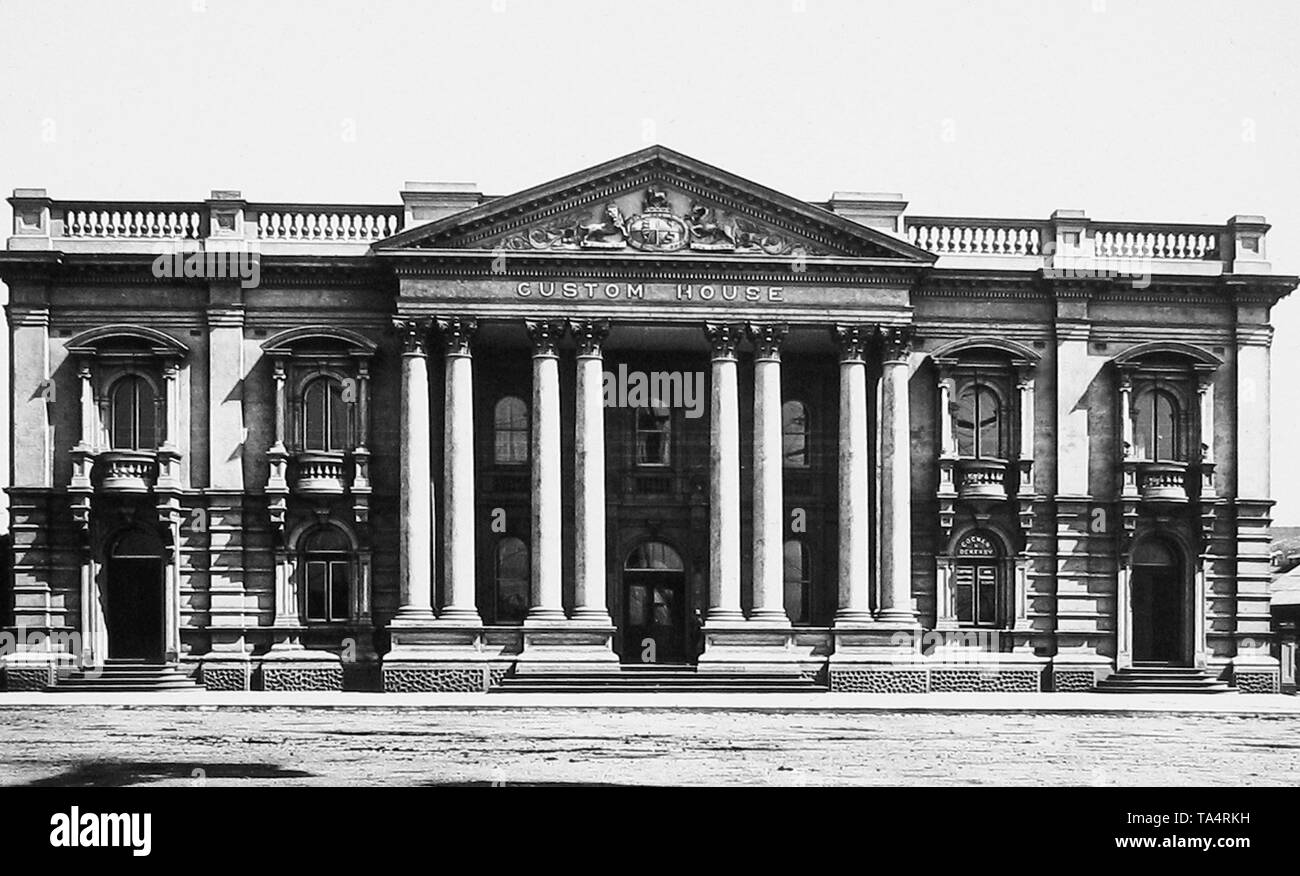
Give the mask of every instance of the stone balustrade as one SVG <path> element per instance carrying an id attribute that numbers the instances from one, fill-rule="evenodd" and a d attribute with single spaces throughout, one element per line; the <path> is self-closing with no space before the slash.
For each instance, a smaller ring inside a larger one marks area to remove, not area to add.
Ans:
<path id="1" fill-rule="evenodd" d="M 62 223 L 63 236 L 73 238 L 197 240 L 205 236 L 203 205 L 199 203 L 71 202 L 52 206 L 51 220 Z"/>
<path id="2" fill-rule="evenodd" d="M 302 495 L 338 495 L 343 493 L 349 480 L 345 456 L 341 453 L 319 452 L 301 452 L 295 458 L 294 491 Z"/>
<path id="3" fill-rule="evenodd" d="M 905 220 L 907 239 L 916 246 L 940 255 L 988 255 L 1041 256 L 1047 233 L 1047 223 L 1030 220 L 972 219 L 963 218 L 912 217 Z"/>
<path id="4" fill-rule="evenodd" d="M 110 450 L 99 453 L 96 459 L 96 463 L 99 470 L 99 491 L 107 493 L 145 493 L 155 484 L 157 477 L 157 457 L 153 451 Z"/>
<path id="5" fill-rule="evenodd" d="M 360 205 L 247 202 L 235 191 L 214 191 L 206 201 L 176 202 L 53 200 L 41 189 L 17 189 L 9 200 L 14 209 L 14 231 L 7 248 L 33 250 L 150 252 L 166 246 L 191 244 L 200 249 L 218 237 L 226 250 L 234 240 L 268 255 L 363 255 L 375 243 L 420 222 L 474 206 L 482 197 L 464 195 L 443 209 L 413 213 L 406 202 L 425 195 L 403 192 L 404 205 Z M 1016 270 L 1052 269 L 1084 272 L 1141 263 L 1148 270 L 1200 274 L 1269 272 L 1263 245 L 1268 226 L 1261 216 L 1234 216 L 1222 225 L 1133 222 L 1097 222 L 1076 211 L 1057 211 L 1046 219 L 915 216 L 901 217 L 902 236 L 916 246 L 940 256 L 940 267 L 991 266 Z"/>
<path id="6" fill-rule="evenodd" d="M 282 241 L 377 241 L 397 233 L 402 227 L 402 211 L 400 207 L 364 206 L 317 207 L 306 205 L 273 205 L 263 206 L 249 205 L 248 213 L 258 239 Z"/>
<path id="7" fill-rule="evenodd" d="M 1093 226 L 1093 253 L 1098 258 L 1171 259 L 1176 260 L 1215 260 L 1219 258 L 1220 238 L 1224 229 L 1219 226 L 1168 226 L 1134 223 L 1098 223 Z"/>

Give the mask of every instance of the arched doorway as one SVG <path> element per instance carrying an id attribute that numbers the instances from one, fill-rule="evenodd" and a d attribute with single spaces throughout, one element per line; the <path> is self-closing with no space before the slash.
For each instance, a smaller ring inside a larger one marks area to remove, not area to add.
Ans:
<path id="1" fill-rule="evenodd" d="M 1132 612 L 1132 628 L 1133 658 L 1135 662 L 1186 663 L 1185 606 L 1185 591 L 1182 566 L 1177 548 L 1163 539 L 1149 537 L 1137 542 L 1133 552 L 1130 585 Z"/>
<path id="2" fill-rule="evenodd" d="M 105 618 L 108 641 L 108 655 L 110 659 L 162 662 L 164 655 L 164 574 L 162 544 L 156 536 L 144 530 L 128 530 L 115 539 L 108 554 L 105 571 L 106 579 Z"/>
<path id="3" fill-rule="evenodd" d="M 685 663 L 689 636 L 686 621 L 686 576 L 681 558 L 673 548 L 663 542 L 649 541 L 637 546 L 628 557 L 623 569 L 624 600 L 623 661 L 629 663 Z"/>

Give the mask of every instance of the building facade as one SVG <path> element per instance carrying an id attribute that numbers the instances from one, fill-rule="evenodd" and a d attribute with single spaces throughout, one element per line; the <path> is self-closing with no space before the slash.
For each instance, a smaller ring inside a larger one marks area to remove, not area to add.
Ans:
<path id="1" fill-rule="evenodd" d="M 900 196 L 838 193 L 825 204 L 800 201 L 665 148 L 656 146 L 509 196 L 488 198 L 469 185 L 408 183 L 399 205 L 258 204 L 226 191 L 198 203 L 54 201 L 42 190 L 14 191 L 14 231 L 0 265 L 10 290 L 13 570 L 3 592 L 4 676 L 10 689 L 51 684 L 58 664 L 121 661 L 176 665 L 211 689 L 483 690 L 525 676 L 610 676 L 632 665 L 693 666 L 700 675 L 809 678 L 843 691 L 1085 690 L 1133 667 L 1157 665 L 1200 671 L 1254 692 L 1279 688 L 1269 611 L 1269 310 L 1298 280 L 1269 273 L 1262 216 L 1235 216 L 1222 225 L 1100 222 L 1064 209 L 1043 220 L 912 216 Z"/>

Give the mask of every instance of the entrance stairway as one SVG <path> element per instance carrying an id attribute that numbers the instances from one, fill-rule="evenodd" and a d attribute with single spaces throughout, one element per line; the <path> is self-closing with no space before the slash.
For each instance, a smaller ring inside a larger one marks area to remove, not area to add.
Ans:
<path id="1" fill-rule="evenodd" d="M 1171 693 L 1201 693 L 1214 694 L 1234 692 L 1234 688 L 1202 669 L 1158 663 L 1136 663 L 1131 667 L 1120 670 L 1098 684 L 1096 690 L 1103 693 L 1133 693 L 1148 694 Z"/>
<path id="2" fill-rule="evenodd" d="M 507 676 L 491 692 L 510 693 L 579 693 L 584 694 L 669 692 L 678 693 L 821 693 L 827 690 L 826 686 L 808 678 L 775 672 L 699 672 L 693 665 L 641 664 L 622 665 L 618 672 L 564 673 L 536 672 Z"/>
<path id="3" fill-rule="evenodd" d="M 174 664 L 158 664 L 119 660 L 108 660 L 97 670 L 77 670 L 65 676 L 59 676 L 54 686 L 46 689 L 51 692 L 93 692 L 97 693 L 126 692 L 194 691 L 198 689 L 194 680 L 185 674 Z"/>

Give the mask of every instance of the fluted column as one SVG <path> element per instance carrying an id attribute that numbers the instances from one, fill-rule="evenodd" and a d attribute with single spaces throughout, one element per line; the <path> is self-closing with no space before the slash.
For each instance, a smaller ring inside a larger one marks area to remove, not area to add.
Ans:
<path id="1" fill-rule="evenodd" d="M 472 339 L 477 329 L 476 320 L 468 318 L 454 318 L 437 321 L 444 347 L 445 368 L 444 458 L 445 462 L 444 531 L 444 602 L 438 620 L 451 623 L 481 622 L 475 604 L 475 502 Z M 424 427 L 427 436 L 427 420 Z"/>
<path id="2" fill-rule="evenodd" d="M 739 413 L 736 349 L 743 335 L 743 326 L 739 324 L 708 324 L 705 329 L 712 348 L 711 360 L 710 474 L 709 539 L 711 562 L 708 626 L 742 621 L 740 575 L 740 515 L 741 511 Z"/>
<path id="3" fill-rule="evenodd" d="M 911 599 L 911 466 L 910 413 L 908 383 L 912 332 L 909 326 L 883 328 L 881 332 L 883 373 L 881 405 L 882 423 L 881 514 L 881 585 L 882 605 L 877 617 L 880 621 L 914 623 L 916 618 Z"/>
<path id="4" fill-rule="evenodd" d="M 840 370 L 838 495 L 839 499 L 838 608 L 835 617 L 836 625 L 861 624 L 872 620 L 869 607 L 869 535 L 871 518 L 868 487 L 869 453 L 867 421 L 868 413 L 865 354 L 872 332 L 869 326 L 845 325 L 834 328 L 839 351 Z"/>
<path id="5" fill-rule="evenodd" d="M 787 332 L 785 324 L 751 324 L 747 329 L 755 346 L 754 374 L 753 497 L 753 604 L 750 620 L 772 625 L 789 626 L 790 622 L 784 607 L 783 540 L 783 446 L 780 348 Z"/>
<path id="6" fill-rule="evenodd" d="M 531 479 L 531 603 L 527 618 L 528 622 L 565 620 L 562 598 L 562 527 L 560 415 L 558 360 L 558 344 L 566 328 L 562 322 L 528 321 L 526 325 L 532 345 L 532 421 L 530 453 Z"/>
<path id="7" fill-rule="evenodd" d="M 430 319 L 399 319 L 394 321 L 402 340 L 400 422 L 399 609 L 393 624 L 398 625 L 428 623 L 434 619 L 432 608 L 433 562 L 433 510 L 429 434 L 429 388 L 426 352 L 430 323 Z"/>
<path id="8" fill-rule="evenodd" d="M 609 331 L 608 320 L 570 321 L 569 326 L 577 345 L 576 367 L 575 448 L 576 509 L 574 538 L 576 555 L 575 570 L 574 619 L 608 625 L 611 621 L 606 602 L 604 397 L 602 345 Z"/>

